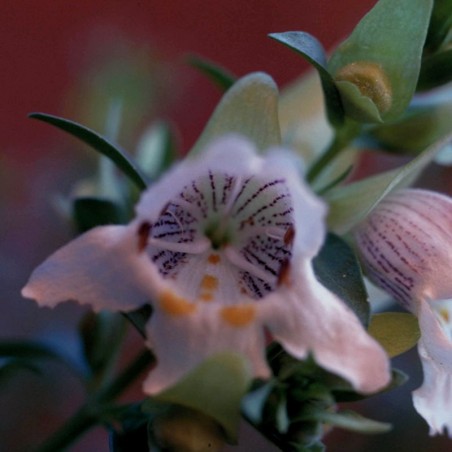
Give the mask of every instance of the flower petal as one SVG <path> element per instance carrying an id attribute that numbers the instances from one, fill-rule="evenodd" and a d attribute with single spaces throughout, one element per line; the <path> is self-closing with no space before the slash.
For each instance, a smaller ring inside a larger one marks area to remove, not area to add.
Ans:
<path id="1" fill-rule="evenodd" d="M 382 348 L 365 330 L 353 312 L 339 299 L 316 280 L 310 262 L 304 262 L 293 271 L 288 282 L 262 302 L 266 304 L 266 323 L 275 339 L 280 342 L 287 351 L 297 358 L 304 359 L 310 351 L 319 365 L 349 381 L 355 389 L 363 393 L 371 393 L 383 388 L 390 380 L 389 360 Z"/>
<path id="2" fill-rule="evenodd" d="M 376 284 L 389 292 L 409 310 L 416 311 L 416 301 L 426 299 L 444 299 L 452 297 L 452 285 L 449 273 L 452 266 L 452 199 L 444 195 L 426 190 L 414 189 L 404 189 L 388 196 L 376 207 L 362 224 L 356 229 L 354 233 L 367 274 Z"/>
<path id="3" fill-rule="evenodd" d="M 53 307 L 61 301 L 74 300 L 82 304 L 89 304 L 96 310 L 104 309 L 125 311 L 134 309 L 147 302 L 154 290 L 150 290 L 152 280 L 157 278 L 157 273 L 144 253 L 140 253 L 138 247 L 139 239 L 135 224 L 128 226 L 105 226 L 96 228 L 82 235 L 57 251 L 34 270 L 27 284 L 22 290 L 22 296 L 34 299 L 42 306 Z"/>
<path id="4" fill-rule="evenodd" d="M 419 413 L 429 423 L 431 435 L 444 433 L 444 429 L 448 431 L 449 437 L 452 437 L 452 343 L 429 302 L 422 302 L 419 306 L 419 320 L 422 336 L 418 348 L 421 359 L 424 375 L 424 380 L 422 386 L 413 392 L 413 402 L 416 409 Z"/>
<path id="5" fill-rule="evenodd" d="M 238 178 L 248 176 L 259 172 L 262 161 L 251 142 L 236 135 L 228 135 L 211 143 L 205 152 L 194 157 L 189 156 L 169 170 L 165 175 L 144 193 L 136 207 L 137 217 L 154 222 L 160 216 L 162 208 L 169 202 L 178 197 L 182 189 L 187 186 L 191 186 L 192 182 L 204 177 L 209 173 L 229 173 Z"/>
<path id="6" fill-rule="evenodd" d="M 149 394 L 154 394 L 173 384 L 208 357 L 220 352 L 229 351 L 240 353 L 247 357 L 251 365 L 253 376 L 265 378 L 269 376 L 270 372 L 265 360 L 265 335 L 261 324 L 255 319 L 247 318 L 243 325 L 229 323 L 222 318 L 221 313 L 215 306 L 198 305 L 190 304 L 195 309 L 191 312 L 172 311 L 172 315 L 157 308 L 147 325 L 147 335 L 150 347 L 155 351 L 158 360 L 156 368 L 152 371 L 144 383 L 144 391 Z"/>

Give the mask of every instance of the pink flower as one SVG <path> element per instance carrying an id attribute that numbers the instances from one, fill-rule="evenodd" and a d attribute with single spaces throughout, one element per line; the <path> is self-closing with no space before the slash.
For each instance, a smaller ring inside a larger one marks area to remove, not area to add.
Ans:
<path id="1" fill-rule="evenodd" d="M 442 433 L 445 429 L 452 436 L 452 302 L 443 300 L 452 299 L 452 281 L 451 277 L 452 261 L 452 199 L 446 196 L 426 190 L 414 189 L 404 189 L 388 196 L 377 206 L 355 232 L 355 237 L 368 275 L 375 283 L 387 291 L 406 308 L 418 317 L 422 336 L 419 342 L 419 350 L 424 372 L 424 381 L 422 386 L 413 393 L 413 401 L 416 409 L 428 422 L 431 434 Z"/>

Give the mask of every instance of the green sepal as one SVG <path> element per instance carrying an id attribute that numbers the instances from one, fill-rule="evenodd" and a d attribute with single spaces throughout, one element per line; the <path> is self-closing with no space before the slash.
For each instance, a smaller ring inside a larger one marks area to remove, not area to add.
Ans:
<path id="1" fill-rule="evenodd" d="M 251 373 L 246 358 L 236 353 L 227 352 L 217 354 L 207 359 L 174 385 L 153 397 L 156 401 L 181 405 L 199 411 L 217 421 L 222 427 L 231 441 L 236 441 L 238 427 L 240 419 L 240 408 L 242 399 L 246 393 L 251 382 Z"/>
<path id="2" fill-rule="evenodd" d="M 263 411 L 269 397 L 271 393 L 274 389 L 276 382 L 275 380 L 271 380 L 268 382 L 263 384 L 249 392 L 242 400 L 242 411 L 245 417 L 255 425 L 260 424 L 263 420 Z"/>
<path id="3" fill-rule="evenodd" d="M 326 411 L 319 411 L 316 415 L 316 419 L 321 422 L 327 424 L 344 429 L 365 434 L 387 433 L 392 428 L 391 424 L 380 422 L 366 418 L 355 412 L 351 411 L 330 412 Z"/>
<path id="4" fill-rule="evenodd" d="M 417 86 L 417 91 L 423 91 L 433 89 L 442 85 L 444 85 L 452 81 L 452 50 L 450 48 L 427 57 L 423 61 Z"/>
<path id="5" fill-rule="evenodd" d="M 252 73 L 238 80 L 225 94 L 213 113 L 200 137 L 188 156 L 195 155 L 204 149 L 212 140 L 226 134 L 240 134 L 250 139 L 260 151 L 281 143 L 278 115 L 278 89 L 272 78 L 264 73 Z"/>
<path id="6" fill-rule="evenodd" d="M 415 90 L 421 64 L 422 54 L 432 8 L 433 0 L 380 0 L 374 7 L 359 23 L 348 38 L 338 47 L 329 60 L 328 68 L 334 79 L 342 81 L 337 83 L 347 115 L 360 122 L 379 121 L 394 120 L 402 114 L 410 102 Z M 360 85 L 361 90 L 351 90 L 349 83 Z M 371 103 L 363 101 L 362 95 L 367 96 Z"/>
<path id="7" fill-rule="evenodd" d="M 136 185 L 138 189 L 143 190 L 147 187 L 146 177 L 141 172 L 136 165 L 124 150 L 120 150 L 117 146 L 112 144 L 105 138 L 96 132 L 73 121 L 59 117 L 42 113 L 32 113 L 28 116 L 33 119 L 37 119 L 52 125 L 62 130 L 79 139 L 100 153 L 104 155 L 114 162 L 119 169 L 123 171 L 126 176 Z"/>
<path id="8" fill-rule="evenodd" d="M 116 203 L 110 200 L 91 197 L 85 197 L 81 198 L 76 198 L 73 203 L 73 217 L 77 226 L 77 230 L 81 233 L 98 226 L 112 224 L 123 224 L 127 222 L 127 216 L 123 209 Z"/>
<path id="9" fill-rule="evenodd" d="M 421 335 L 417 319 L 413 314 L 402 312 L 386 312 L 372 315 L 369 327 L 369 334 L 377 340 L 391 358 L 399 355 L 407 351 L 416 345 Z"/>
<path id="10" fill-rule="evenodd" d="M 205 75 L 221 89 L 221 90 L 226 91 L 237 81 L 237 77 L 228 70 L 209 60 L 199 56 L 195 55 L 190 55 L 188 58 L 189 63 L 198 70 Z"/>
<path id="11" fill-rule="evenodd" d="M 334 293 L 350 307 L 355 313 L 363 325 L 367 325 L 369 320 L 370 312 L 370 306 L 368 301 L 368 297 L 359 263 L 355 254 L 351 248 L 344 240 L 337 236 L 330 233 L 327 237 L 322 248 L 313 261 L 313 266 L 317 279 L 326 287 Z"/>
<path id="12" fill-rule="evenodd" d="M 417 157 L 404 166 L 368 178 L 348 185 L 331 190 L 327 193 L 325 197 L 330 206 L 327 222 L 330 230 L 340 235 L 344 234 L 349 231 L 369 214 L 378 204 L 382 199 L 395 189 L 406 187 L 412 184 L 421 172 L 434 158 L 439 151 L 448 143 L 452 140 L 452 134 L 433 144 Z"/>
<path id="13" fill-rule="evenodd" d="M 331 124 L 337 127 L 343 123 L 344 119 L 344 110 L 339 92 L 331 75 L 327 68 L 327 63 L 326 54 L 321 43 L 314 37 L 308 33 L 293 31 L 294 32 L 273 33 L 268 36 L 282 43 L 301 54 L 318 72 L 320 77 L 324 94 L 328 118 Z"/>

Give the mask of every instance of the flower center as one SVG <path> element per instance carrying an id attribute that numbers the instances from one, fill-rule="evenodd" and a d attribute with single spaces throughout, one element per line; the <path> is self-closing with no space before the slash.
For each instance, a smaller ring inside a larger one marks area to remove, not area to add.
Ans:
<path id="1" fill-rule="evenodd" d="M 174 279 L 180 293 L 191 300 L 212 301 L 220 299 L 223 303 L 235 304 L 246 295 L 255 299 L 259 299 L 275 288 L 278 283 L 278 277 L 290 258 L 294 232 L 291 197 L 284 179 L 271 179 L 254 176 L 244 178 L 222 173 L 207 172 L 205 176 L 193 180 L 173 199 L 165 205 L 156 221 L 147 226 L 148 236 L 144 246 L 163 277 Z"/>

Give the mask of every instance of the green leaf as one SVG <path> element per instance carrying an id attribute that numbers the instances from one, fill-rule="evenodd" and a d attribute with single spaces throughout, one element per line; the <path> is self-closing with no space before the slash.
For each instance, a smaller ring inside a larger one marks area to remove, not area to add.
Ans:
<path id="1" fill-rule="evenodd" d="M 139 189 L 144 190 L 147 186 L 146 178 L 140 171 L 130 157 L 122 150 L 121 150 L 99 134 L 88 128 L 70 120 L 42 113 L 33 113 L 29 115 L 30 118 L 37 119 L 52 125 L 62 130 L 79 139 L 110 159 L 118 166 Z"/>
<path id="2" fill-rule="evenodd" d="M 251 376 L 248 364 L 244 357 L 235 353 L 219 353 L 207 359 L 177 383 L 154 397 L 157 401 L 178 404 L 201 412 L 213 418 L 220 424 L 231 439 L 236 439 L 238 426 L 240 419 L 240 411 L 241 401 L 247 390 L 251 381 Z"/>
<path id="3" fill-rule="evenodd" d="M 370 312 L 370 307 L 368 301 L 368 296 L 364 284 L 361 269 L 355 254 L 348 244 L 344 240 L 333 234 L 328 234 L 327 238 L 322 248 L 317 256 L 313 259 L 313 265 L 315 273 L 320 282 L 326 287 L 349 305 L 364 325 L 368 324 Z"/>
<path id="4" fill-rule="evenodd" d="M 304 32 L 285 32 L 281 33 L 273 33 L 268 36 L 284 44 L 299 53 L 317 70 L 320 77 L 324 94 L 328 118 L 332 125 L 338 126 L 342 124 L 344 119 L 344 110 L 339 92 L 331 75 L 327 68 L 326 54 L 320 42 L 314 37 L 308 33 Z"/>
<path id="5" fill-rule="evenodd" d="M 280 134 L 278 116 L 278 91 L 273 79 L 264 73 L 252 73 L 238 80 L 225 94 L 208 122 L 205 128 L 190 154 L 194 155 L 204 149 L 207 144 L 214 139 L 229 133 L 241 134 L 253 141 L 257 148 L 263 150 L 271 146 L 280 145 Z"/>
<path id="6" fill-rule="evenodd" d="M 417 319 L 415 316 L 409 313 L 395 312 L 387 312 L 373 315 L 369 327 L 369 334 L 373 336 L 383 347 L 390 357 L 395 357 L 405 352 L 415 346 L 420 337 L 420 331 Z"/>
<path id="7" fill-rule="evenodd" d="M 101 225 L 116 224 L 124 224 L 127 220 L 124 212 L 118 204 L 109 200 L 89 197 L 89 198 L 76 198 L 73 203 L 73 215 L 79 232 L 84 232 L 90 229 Z"/>
<path id="8" fill-rule="evenodd" d="M 61 356 L 51 348 L 45 345 L 36 342 L 28 341 L 10 341 L 4 340 L 0 342 L 0 357 L 28 359 L 47 359 L 62 360 Z"/>
<path id="9" fill-rule="evenodd" d="M 426 42 L 426 47 L 429 52 L 435 52 L 438 48 L 444 44 L 452 27 L 452 0 L 435 0 Z"/>
<path id="10" fill-rule="evenodd" d="M 19 359 L 10 359 L 1 365 L 0 366 L 0 383 L 3 384 L 8 380 L 16 376 L 20 372 L 27 370 L 36 373 L 40 373 L 39 369 L 33 362 L 29 360 Z"/>
<path id="11" fill-rule="evenodd" d="M 357 413 L 350 411 L 343 411 L 334 413 L 332 412 L 323 411 L 318 413 L 317 419 L 322 422 L 337 427 L 356 432 L 368 434 L 384 433 L 389 431 L 392 427 L 391 424 L 380 422 L 366 418 Z"/>
<path id="12" fill-rule="evenodd" d="M 218 86 L 224 91 L 228 90 L 237 80 L 237 77 L 229 71 L 213 62 L 201 57 L 192 54 L 189 58 L 189 63 L 194 67 L 204 74 L 210 79 Z"/>
<path id="13" fill-rule="evenodd" d="M 118 352 L 126 331 L 126 322 L 124 318 L 117 313 L 103 311 L 98 313 L 89 312 L 83 317 L 79 327 L 79 331 L 82 341 L 84 356 L 94 377 L 101 380 L 115 362 Z M 99 382 L 94 382 L 95 385 Z"/>
<path id="14" fill-rule="evenodd" d="M 438 140 L 450 133 L 451 127 L 450 118 L 452 114 L 452 103 L 443 103 L 426 107 L 420 107 L 411 109 L 399 120 L 395 122 L 377 127 L 370 131 L 370 135 L 383 145 L 386 150 L 392 151 L 403 154 L 407 153 L 416 154 Z"/>
<path id="15" fill-rule="evenodd" d="M 421 91 L 424 90 L 429 90 L 440 86 L 450 82 L 452 79 L 452 49 L 448 49 L 435 54 L 424 59 L 421 69 L 417 86 L 417 90 Z"/>
<path id="16" fill-rule="evenodd" d="M 400 168 L 394 169 L 342 187 L 339 187 L 328 192 L 325 197 L 330 206 L 329 214 L 327 220 L 330 230 L 340 235 L 344 234 L 349 231 L 369 214 L 377 205 L 380 201 L 392 191 L 396 189 L 408 186 L 415 180 L 420 173 L 434 158 L 439 151 L 444 148 L 446 144 L 452 140 L 452 134 L 435 143 L 414 159 Z"/>
<path id="17" fill-rule="evenodd" d="M 380 0 L 368 14 L 361 20 L 347 40 L 343 42 L 333 54 L 328 65 L 329 70 L 335 80 L 343 101 L 346 113 L 356 120 L 364 122 L 393 120 L 400 116 L 409 104 L 415 90 L 420 69 L 423 47 L 426 37 L 433 0 Z"/>
<path id="18" fill-rule="evenodd" d="M 78 375 L 78 369 L 72 363 L 50 347 L 33 341 L 26 341 L 4 340 L 0 342 L 0 359 L 6 359 L 6 363 L 0 369 L 0 377 L 4 379 L 21 368 L 36 371 L 39 369 L 38 364 L 44 360 L 50 360 L 57 361 L 67 366 Z"/>
<path id="19" fill-rule="evenodd" d="M 151 128 L 147 130 L 141 138 L 137 146 L 136 159 L 137 163 L 140 168 L 151 180 L 156 178 L 171 166 L 176 159 L 177 153 L 174 135 L 170 127 L 167 123 L 159 121 L 153 124 Z"/>

